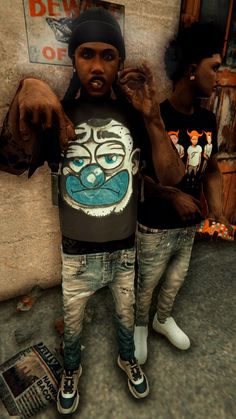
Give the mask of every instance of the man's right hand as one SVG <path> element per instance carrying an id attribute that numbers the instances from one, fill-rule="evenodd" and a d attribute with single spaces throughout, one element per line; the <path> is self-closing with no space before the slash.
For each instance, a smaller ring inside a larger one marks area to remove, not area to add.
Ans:
<path id="1" fill-rule="evenodd" d="M 162 209 L 166 208 L 167 213 L 169 210 L 172 214 L 172 216 L 181 221 L 183 225 L 187 225 L 195 223 L 197 224 L 202 218 L 201 213 L 201 206 L 200 201 L 189 194 L 187 194 L 175 187 L 163 186 L 154 182 L 150 177 L 144 175 L 145 195 L 152 201 L 157 203 L 157 207 L 161 205 Z"/>
<path id="2" fill-rule="evenodd" d="M 182 221 L 187 223 L 192 222 L 196 223 L 200 221 L 201 219 L 201 210 L 200 201 L 190 195 L 178 190 L 170 196 L 170 203 Z"/>
<path id="3" fill-rule="evenodd" d="M 136 110 L 142 113 L 146 121 L 156 122 L 159 125 L 164 126 L 164 124 L 161 117 L 159 103 L 160 102 L 155 79 L 152 70 L 146 62 L 143 62 L 141 66 L 136 68 L 127 68 L 123 70 L 120 74 L 119 79 L 119 84 L 121 88 L 126 96 L 130 101 Z"/>
<path id="4" fill-rule="evenodd" d="M 42 80 L 31 78 L 27 78 L 22 81 L 20 87 L 18 95 L 19 121 L 19 126 L 21 135 L 24 140 L 28 141 L 31 135 L 32 129 L 41 129 L 42 131 L 51 130 L 56 132 L 59 137 L 60 146 L 62 151 L 66 149 L 69 141 L 75 139 L 76 137 L 73 124 L 66 115 L 59 100 L 48 84 Z"/>

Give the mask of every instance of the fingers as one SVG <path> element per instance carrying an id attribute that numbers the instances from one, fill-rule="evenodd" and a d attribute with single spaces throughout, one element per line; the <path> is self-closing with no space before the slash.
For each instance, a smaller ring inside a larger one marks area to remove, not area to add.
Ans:
<path id="1" fill-rule="evenodd" d="M 62 109 L 60 102 L 58 100 L 54 101 L 50 101 L 40 104 L 40 106 L 34 108 L 34 111 L 32 121 L 31 121 L 33 125 L 39 125 L 43 130 L 47 130 L 51 129 L 60 128 L 60 119 L 63 112 Z"/>
<path id="2" fill-rule="evenodd" d="M 50 87 L 45 83 L 37 79 L 25 79 L 22 83 L 17 98 L 17 104 L 19 112 L 19 127 L 22 138 L 25 141 L 29 141 L 34 133 L 38 132 L 38 130 L 45 132 L 50 131 L 58 137 L 62 151 L 66 149 L 69 141 L 75 140 L 76 136 L 74 126 L 64 112 L 60 102 Z"/>
<path id="3" fill-rule="evenodd" d="M 77 137 L 75 131 L 74 126 L 71 121 L 70 121 L 68 117 L 66 117 L 67 125 L 67 136 L 69 141 L 77 140 L 76 139 Z"/>
<path id="4" fill-rule="evenodd" d="M 72 123 L 66 115 L 63 110 L 61 106 L 57 111 L 54 109 L 47 113 L 45 122 L 41 123 L 42 129 L 44 132 L 49 131 L 51 132 L 58 137 L 60 145 L 62 151 L 66 151 L 69 141 L 75 140 L 76 136 L 73 124 Z"/>
<path id="5" fill-rule="evenodd" d="M 141 66 L 139 67 L 135 67 L 137 68 L 131 67 L 132 68 L 127 68 L 121 71 L 119 75 L 119 83 L 123 84 L 124 83 L 125 83 L 129 76 L 130 77 L 137 77 L 139 75 L 143 75 L 144 77 L 145 73 L 143 71 Z"/>
<path id="6" fill-rule="evenodd" d="M 58 112 L 56 111 L 54 106 L 47 102 L 43 104 L 36 103 L 31 106 L 29 106 L 23 102 L 19 102 L 19 113 L 20 129 L 23 135 L 29 131 L 33 126 L 37 127 L 41 127 L 43 130 L 53 128 L 54 119 L 53 114 Z"/>
<path id="7" fill-rule="evenodd" d="M 128 99 L 131 99 L 133 92 L 128 86 L 129 85 L 123 84 L 121 85 L 120 85 L 123 92 Z"/>
<path id="8" fill-rule="evenodd" d="M 200 201 L 195 198 L 191 197 L 191 203 L 188 199 L 187 205 L 192 212 L 194 212 L 194 211 L 199 214 L 201 214 L 202 210 L 201 204 Z"/>
<path id="9" fill-rule="evenodd" d="M 119 79 L 119 83 L 124 92 L 129 98 L 132 93 L 132 89 L 134 91 L 138 89 L 143 89 L 146 83 L 146 77 L 141 67 L 137 67 L 139 68 L 128 68 L 124 70 L 120 73 Z"/>
<path id="10" fill-rule="evenodd" d="M 154 79 L 153 74 L 150 68 L 146 62 L 143 62 L 140 67 L 134 68 L 129 68 L 125 69 L 120 73 L 119 80 L 120 85 L 124 85 L 128 83 L 135 82 L 137 85 L 152 84 L 154 83 Z"/>
<path id="11" fill-rule="evenodd" d="M 153 83 L 154 81 L 154 77 L 150 67 L 147 63 L 146 61 L 143 61 L 140 68 L 143 73 L 144 73 L 146 77 L 147 83 Z"/>
<path id="12" fill-rule="evenodd" d="M 37 79 L 29 79 L 24 80 L 21 84 L 21 88 L 18 95 L 18 100 L 20 123 L 22 133 L 27 133 L 32 126 L 39 127 L 46 130 L 52 128 L 55 121 L 54 115 L 61 111 L 61 105 L 57 97 L 51 89 L 49 85 L 42 81 Z"/>
<path id="13" fill-rule="evenodd" d="M 76 139 L 76 136 L 73 124 L 65 114 L 62 108 L 61 108 L 59 112 L 57 114 L 57 124 L 59 132 L 59 139 L 62 150 L 66 149 L 68 145 L 68 142 Z"/>
<path id="14" fill-rule="evenodd" d="M 200 201 L 196 198 L 192 197 L 192 199 L 194 203 L 197 207 L 201 209 L 201 205 Z"/>
<path id="15" fill-rule="evenodd" d="M 183 222 L 189 222 L 196 223 L 200 221 L 201 217 L 201 210 L 199 206 L 195 203 L 195 199 L 193 197 L 189 196 L 183 196 L 181 200 L 180 199 L 178 203 L 176 203 L 176 210 L 180 217 Z"/>
<path id="16" fill-rule="evenodd" d="M 29 141 L 32 134 L 32 130 L 39 128 L 43 131 L 49 131 L 51 130 L 59 135 L 59 140 L 62 151 L 66 149 L 68 145 L 68 142 L 76 139 L 76 136 L 73 124 L 65 114 L 61 106 L 57 109 L 48 107 L 47 109 L 34 109 L 34 112 L 30 111 L 30 110 L 23 106 L 19 110 L 20 115 L 19 120 L 19 127 L 21 135 L 24 141 Z"/>
<path id="17" fill-rule="evenodd" d="M 189 214 L 192 214 L 193 217 L 197 216 L 195 215 L 200 215 L 201 213 L 201 208 L 197 205 L 194 203 L 193 202 L 192 206 L 188 206 Z"/>
<path id="18" fill-rule="evenodd" d="M 146 61 L 142 61 L 141 65 L 137 67 L 128 67 L 121 71 L 120 73 L 119 80 L 121 80 L 129 74 L 141 74 L 146 76 L 150 78 L 151 77 L 153 76 L 151 69 L 149 65 Z"/>
<path id="19" fill-rule="evenodd" d="M 36 115 L 34 120 L 32 120 L 32 123 L 36 125 L 41 125 L 43 130 L 53 129 L 51 128 L 53 128 L 54 120 L 55 120 L 54 115 L 56 112 L 54 108 L 49 108 L 45 109 L 45 107 L 40 114 L 40 112 L 37 112 L 37 115 Z"/>
<path id="20" fill-rule="evenodd" d="M 146 118 L 151 118 L 160 119 L 159 100 L 155 81 L 151 70 L 149 66 L 145 61 L 139 67 L 135 68 L 128 68 L 123 70 L 120 74 L 119 80 L 119 84 L 125 95 L 135 108 L 139 111 L 143 113 Z"/>
<path id="21" fill-rule="evenodd" d="M 134 71 L 125 72 L 127 73 L 121 77 L 119 81 L 120 86 L 124 93 L 127 97 L 133 103 L 134 96 L 140 93 L 140 89 L 143 93 L 145 89 L 146 78 L 145 80 L 145 75 L 136 70 Z"/>
<path id="22" fill-rule="evenodd" d="M 201 213 L 198 211 L 189 212 L 189 210 L 185 213 L 181 213 L 180 216 L 182 220 L 182 221 L 192 223 L 196 223 L 200 222 L 201 218 Z"/>
<path id="23" fill-rule="evenodd" d="M 31 128 L 30 130 L 29 118 L 31 119 L 26 111 L 27 110 L 23 107 L 24 108 L 19 109 L 19 128 L 22 138 L 24 141 L 28 141 L 30 136 Z"/>

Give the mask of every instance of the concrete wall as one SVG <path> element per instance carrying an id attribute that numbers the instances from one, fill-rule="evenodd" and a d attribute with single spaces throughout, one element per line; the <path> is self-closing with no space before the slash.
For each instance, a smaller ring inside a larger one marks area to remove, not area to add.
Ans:
<path id="1" fill-rule="evenodd" d="M 0 300 L 23 294 L 32 288 L 35 284 L 45 287 L 52 286 L 60 282 L 60 236 L 57 209 L 52 207 L 50 196 L 50 176 L 47 167 L 43 167 L 28 181 L 26 174 L 18 177 L 0 171 Z M 178 26 L 180 6 L 181 0 L 122 0 L 113 2 L 125 4 L 125 38 L 127 50 L 127 58 L 126 65 L 136 65 L 143 59 L 150 62 L 154 69 L 160 93 L 160 100 L 165 97 L 170 87 L 165 75 L 163 60 L 163 52 L 168 39 L 172 37 Z M 26 76 L 34 76 L 47 80 L 61 98 L 71 76 L 71 68 L 66 67 L 29 63 L 24 17 L 23 4 L 22 0 L 1 0 L 0 5 L 0 26 L 1 30 L 0 45 L 0 84 L 1 88 L 0 103 L 0 127 L 20 80 Z"/>

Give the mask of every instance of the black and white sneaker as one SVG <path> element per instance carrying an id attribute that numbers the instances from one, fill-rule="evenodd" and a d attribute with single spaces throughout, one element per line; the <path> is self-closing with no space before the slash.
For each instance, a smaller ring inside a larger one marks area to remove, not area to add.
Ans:
<path id="1" fill-rule="evenodd" d="M 149 393 L 149 387 L 147 379 L 140 366 L 135 358 L 129 361 L 123 360 L 122 360 L 119 355 L 118 360 L 118 364 L 121 369 L 125 371 L 128 377 L 128 383 L 129 389 L 132 395 L 136 398 L 142 398 L 146 397 Z"/>
<path id="2" fill-rule="evenodd" d="M 79 403 L 79 395 L 78 388 L 79 378 L 82 373 L 82 367 L 80 366 L 78 370 L 64 370 L 62 374 L 60 386 L 57 396 L 57 408 L 59 413 L 64 414 L 70 414 L 74 412 L 77 408 Z"/>

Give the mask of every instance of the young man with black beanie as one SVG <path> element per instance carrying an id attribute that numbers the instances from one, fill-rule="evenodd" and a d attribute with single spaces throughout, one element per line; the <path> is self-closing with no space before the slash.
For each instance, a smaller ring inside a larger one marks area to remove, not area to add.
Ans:
<path id="1" fill-rule="evenodd" d="M 68 52 L 73 61 L 80 97 L 76 100 L 64 101 L 63 106 L 67 115 L 74 124 L 77 137 L 75 141 L 69 143 L 65 158 L 61 167 L 59 204 L 63 246 L 62 259 L 63 298 L 65 330 L 64 335 L 64 369 L 57 402 L 58 411 L 62 413 L 71 413 L 76 409 L 79 402 L 78 383 L 81 372 L 81 336 L 84 312 L 87 301 L 98 289 L 108 285 L 115 299 L 118 343 L 119 350 L 118 365 L 127 373 L 129 388 L 135 398 L 145 397 L 149 392 L 147 379 L 134 358 L 133 325 L 134 283 L 134 262 L 135 258 L 134 243 L 136 197 L 134 192 L 138 169 L 139 145 L 133 141 L 131 121 L 133 116 L 128 106 L 123 110 L 119 101 L 111 98 L 111 88 L 115 81 L 118 69 L 125 57 L 125 48 L 119 25 L 109 13 L 102 9 L 90 9 L 79 16 L 75 21 L 75 28 L 69 41 Z"/>
<path id="2" fill-rule="evenodd" d="M 59 164 L 59 182 L 58 187 L 59 209 L 62 238 L 62 282 L 65 329 L 64 336 L 64 368 L 57 400 L 58 411 L 63 414 L 73 413 L 77 408 L 79 401 L 78 384 L 81 373 L 81 336 L 85 306 L 90 296 L 103 287 L 109 286 L 115 301 L 119 353 L 118 366 L 127 373 L 129 390 L 136 399 L 146 397 L 149 392 L 148 382 L 134 356 L 133 330 L 134 326 L 134 270 L 135 256 L 134 241 L 136 220 L 138 169 L 140 150 L 153 156 L 153 164 L 160 181 L 166 184 L 180 181 L 184 173 L 184 168 L 167 135 L 160 114 L 157 94 L 153 77 L 147 66 L 124 70 L 121 80 L 122 90 L 117 83 L 118 72 L 125 58 L 125 46 L 119 25 L 112 15 L 102 8 L 93 8 L 84 12 L 76 19 L 68 50 L 74 66 L 74 74 L 68 90 L 61 104 L 48 85 L 41 80 L 27 79 L 22 81 L 5 122 L 0 147 L 0 169 L 19 174 L 28 169 L 30 174 L 46 160 L 54 172 Z"/>

